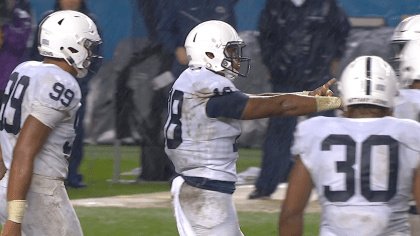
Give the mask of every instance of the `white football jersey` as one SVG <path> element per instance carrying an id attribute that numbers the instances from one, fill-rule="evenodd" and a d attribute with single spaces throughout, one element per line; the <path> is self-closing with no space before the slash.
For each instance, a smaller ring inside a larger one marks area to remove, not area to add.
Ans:
<path id="1" fill-rule="evenodd" d="M 353 119 L 337 117 L 318 117 L 309 119 L 298 124 L 295 134 L 295 140 L 291 150 L 293 155 L 300 155 L 302 161 L 310 174 L 318 194 L 319 201 L 322 206 L 322 224 L 320 230 L 320 235 L 387 235 L 398 232 L 409 235 L 408 211 L 411 197 L 413 181 L 413 173 L 420 163 L 420 124 L 415 121 L 391 117 L 379 118 L 363 118 Z"/>
<path id="2" fill-rule="evenodd" d="M 34 173 L 40 175 L 61 178 L 66 178 L 68 170 L 68 163 L 66 159 L 69 157 L 73 140 L 75 136 L 75 129 L 77 113 L 80 106 L 81 93 L 79 85 L 72 75 L 53 64 L 45 64 L 41 62 L 30 61 L 22 63 L 13 71 L 11 75 L 4 93 L 0 115 L 0 139 L 3 157 L 6 168 L 10 169 L 13 151 L 23 125 L 28 116 L 31 115 L 47 126 L 53 129 L 45 144 L 34 160 Z"/>
<path id="3" fill-rule="evenodd" d="M 188 69 L 183 72 L 173 85 L 168 103 L 168 118 L 166 122 L 164 130 L 165 138 L 165 151 L 174 164 L 177 173 L 189 176 L 206 178 L 223 181 L 236 181 L 236 162 L 238 155 L 236 144 L 236 140 L 241 133 L 241 128 L 238 120 L 226 118 L 209 118 L 206 113 L 206 105 L 209 98 L 218 94 L 228 93 L 237 90 L 233 83 L 228 79 L 204 68 L 196 71 Z"/>
<path id="4" fill-rule="evenodd" d="M 420 90 L 416 89 L 401 89 L 400 91 L 399 89 L 399 94 L 395 99 L 395 103 L 393 111 L 394 116 L 398 118 L 409 119 L 420 121 Z"/>

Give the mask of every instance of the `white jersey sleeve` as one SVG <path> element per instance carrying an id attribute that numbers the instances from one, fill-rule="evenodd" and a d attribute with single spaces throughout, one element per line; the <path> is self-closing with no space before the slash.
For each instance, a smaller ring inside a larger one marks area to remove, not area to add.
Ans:
<path id="1" fill-rule="evenodd" d="M 321 235 L 329 233 L 337 235 L 385 235 L 396 233 L 408 234 L 409 230 L 407 214 L 413 181 L 414 169 L 419 168 L 420 158 L 420 124 L 414 121 L 389 117 L 373 119 L 356 119 L 320 117 L 315 117 L 299 123 L 296 130 L 294 143 L 291 150 L 292 154 L 300 156 L 303 163 L 309 172 L 318 194 L 319 201 L 323 208 Z"/>
<path id="2" fill-rule="evenodd" d="M 31 115 L 38 119 L 48 127 L 53 128 L 63 119 L 71 117 L 71 112 L 76 108 L 78 108 L 80 100 L 80 89 L 78 83 L 74 79 L 70 80 L 51 73 L 51 71 L 46 71 L 46 73 L 38 74 L 41 78 L 42 83 L 36 83 L 34 88 L 38 96 L 33 96 Z"/>

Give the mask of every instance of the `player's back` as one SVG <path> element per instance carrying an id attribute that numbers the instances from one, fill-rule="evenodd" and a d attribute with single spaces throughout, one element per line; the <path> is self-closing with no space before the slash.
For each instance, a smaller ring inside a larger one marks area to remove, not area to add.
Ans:
<path id="1" fill-rule="evenodd" d="M 51 133 L 40 151 L 34 161 L 34 173 L 36 174 L 59 178 L 66 178 L 68 165 L 66 158 L 70 155 L 71 147 L 75 134 L 74 127 L 77 123 L 76 118 L 77 111 L 80 106 L 81 93 L 77 82 L 72 75 L 53 64 L 47 64 L 40 62 L 31 61 L 20 64 L 12 73 L 8 82 L 3 98 L 0 116 L 0 137 L 3 157 L 7 170 L 11 166 L 13 150 L 19 136 L 22 127 L 26 119 L 29 115 L 33 116 L 45 125 L 52 129 Z"/>
<path id="2" fill-rule="evenodd" d="M 323 208 L 320 235 L 385 235 L 398 232 L 404 235 L 409 235 L 408 211 L 413 182 L 413 172 L 419 166 L 420 138 L 420 124 L 410 120 L 397 119 L 392 117 L 378 118 L 363 118 L 355 119 L 341 118 L 317 117 L 305 121 L 299 124 L 296 133 L 292 153 L 300 156 L 305 166 L 309 171 L 318 193 L 319 201 Z"/>
<path id="3" fill-rule="evenodd" d="M 394 116 L 398 118 L 409 119 L 420 121 L 420 90 L 418 89 L 401 89 L 400 91 L 399 89 L 399 94 L 395 99 L 395 103 L 393 111 Z"/>

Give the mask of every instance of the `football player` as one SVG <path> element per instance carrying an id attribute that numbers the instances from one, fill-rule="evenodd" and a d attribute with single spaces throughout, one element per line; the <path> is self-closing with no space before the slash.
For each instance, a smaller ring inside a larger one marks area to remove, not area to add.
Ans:
<path id="1" fill-rule="evenodd" d="M 420 52 L 420 15 L 416 15 L 406 20 L 401 22 L 395 31 L 393 37 L 394 47 L 397 51 L 402 48 L 398 54 L 397 63 L 399 71 L 398 75 L 400 88 L 398 97 L 396 97 L 395 106 L 393 113 L 395 117 L 415 120 L 420 122 L 420 56 L 418 55 Z M 416 209 L 415 204 L 411 204 L 410 213 L 414 214 L 418 214 L 418 210 Z M 397 39 L 406 39 L 400 41 L 399 45 Z"/>
<path id="2" fill-rule="evenodd" d="M 58 11 L 48 16 L 40 24 L 39 43 L 39 53 L 47 57 L 43 62 L 29 61 L 18 65 L 12 73 L 8 82 L 3 99 L 0 114 L 0 138 L 3 162 L 7 170 L 6 174 L 0 182 L 0 220 L 3 227 L 2 235 L 83 235 L 79 221 L 68 197 L 63 180 L 67 177 L 68 165 L 66 158 L 69 157 L 73 140 L 75 136 L 75 127 L 78 123 L 77 112 L 80 106 L 81 92 L 78 84 L 73 76 L 81 78 L 86 75 L 92 59 L 95 55 L 91 52 L 93 46 L 101 42 L 96 26 L 88 16 L 75 11 Z"/>
<path id="3" fill-rule="evenodd" d="M 189 61 L 189 68 L 184 71 L 176 81 L 171 89 L 168 104 L 168 118 L 164 127 L 165 139 L 165 150 L 175 166 L 176 171 L 179 175 L 172 183 L 173 202 L 179 235 L 224 235 L 237 236 L 242 235 L 232 197 L 237 179 L 236 166 L 239 151 L 235 141 L 241 133 L 240 120 L 246 120 L 264 118 L 275 116 L 298 116 L 341 107 L 341 100 L 333 95 L 329 87 L 335 80 L 331 81 L 313 92 L 305 92 L 293 94 L 272 94 L 254 95 L 244 94 L 235 87 L 233 81 L 238 75 L 246 76 L 249 68 L 249 59 L 242 56 L 242 48 L 246 45 L 232 26 L 224 22 L 212 20 L 201 23 L 191 30 L 186 39 L 185 46 Z M 312 95 L 331 95 L 329 96 L 305 96 Z"/>
<path id="4" fill-rule="evenodd" d="M 397 79 L 392 67 L 380 57 L 372 56 L 361 56 L 350 63 L 343 72 L 339 86 L 344 110 L 344 117 L 318 117 L 309 119 L 299 124 L 296 131 L 294 144 L 291 150 L 293 154 L 297 156 L 297 160 L 291 173 L 286 197 L 282 205 L 279 226 L 280 235 L 302 235 L 303 227 L 303 213 L 313 188 L 317 190 L 318 200 L 322 207 L 322 219 L 319 235 L 410 235 L 410 227 L 408 219 L 409 202 L 412 194 L 418 205 L 420 204 L 420 123 L 411 120 L 392 117 L 391 111 L 397 90 Z"/>
<path id="5" fill-rule="evenodd" d="M 394 54 L 390 60 L 393 67 L 398 77 L 400 66 L 401 58 L 401 54 L 405 46 L 409 41 L 420 38 L 420 15 L 415 15 L 405 19 L 399 23 L 395 29 L 391 39 L 391 47 Z"/>

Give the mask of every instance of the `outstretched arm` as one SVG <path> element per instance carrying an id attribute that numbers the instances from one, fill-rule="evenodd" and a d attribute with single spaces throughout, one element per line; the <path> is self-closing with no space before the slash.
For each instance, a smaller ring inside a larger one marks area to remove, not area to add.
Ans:
<path id="1" fill-rule="evenodd" d="M 314 113 L 317 111 L 316 98 L 314 97 L 305 96 L 290 94 L 283 94 L 285 95 L 263 96 L 250 96 L 241 117 L 242 120 L 250 120 L 254 119 L 267 118 L 275 116 L 299 116 Z"/>
<path id="2" fill-rule="evenodd" d="M 291 172 L 289 179 L 289 183 L 287 191 L 285 200 L 283 202 L 281 211 L 280 215 L 279 226 L 279 235 L 284 236 L 291 236 L 302 235 L 304 226 L 303 215 L 305 207 L 306 206 L 311 194 L 313 186 L 312 180 L 310 174 L 306 168 L 303 164 L 299 156 Z"/>
<path id="3" fill-rule="evenodd" d="M 255 95 L 258 96 L 273 96 L 278 95 L 293 94 L 302 95 L 317 96 L 315 95 L 322 96 L 332 96 L 335 94 L 329 89 L 331 85 L 337 82 L 338 81 L 334 78 L 330 80 L 322 86 L 312 91 L 305 91 L 290 93 L 266 93 Z"/>
<path id="4" fill-rule="evenodd" d="M 263 96 L 257 95 L 249 95 L 249 99 L 242 114 L 241 119 L 246 120 L 265 118 L 276 116 L 299 116 L 327 110 L 341 108 L 341 102 L 340 98 L 334 97 L 330 97 L 333 93 L 329 88 L 331 84 L 336 83 L 335 79 L 330 80 L 330 81 L 314 91 L 308 92 L 308 96 L 303 96 L 298 93 L 282 94 L 264 94 Z M 311 97 L 316 95 L 321 95 L 321 97 Z M 327 96 L 329 97 L 322 97 Z"/>

